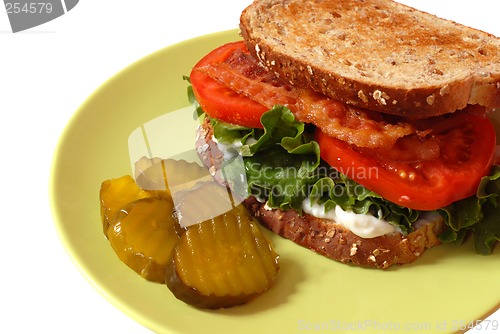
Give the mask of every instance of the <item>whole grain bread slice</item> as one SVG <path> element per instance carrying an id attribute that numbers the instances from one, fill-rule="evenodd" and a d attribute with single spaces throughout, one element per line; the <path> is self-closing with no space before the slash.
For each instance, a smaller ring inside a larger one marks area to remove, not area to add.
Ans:
<path id="1" fill-rule="evenodd" d="M 240 20 L 241 33 L 250 51 L 265 67 L 290 84 L 306 86 L 345 103 L 390 114 L 426 117 L 453 112 L 471 103 L 493 108 L 500 107 L 500 39 L 490 34 L 458 24 L 389 0 L 310 0 L 256 0 L 242 12 Z"/>
<path id="2" fill-rule="evenodd" d="M 244 204 L 257 219 L 263 225 L 275 233 L 317 253 L 337 261 L 367 267 L 374 267 L 380 269 L 386 269 L 394 265 L 403 265 L 413 262 L 422 256 L 427 249 L 441 244 L 438 236 L 443 231 L 445 226 L 442 218 L 436 218 L 420 225 L 411 233 L 404 235 L 400 233 L 396 233 L 369 238 L 363 238 L 357 235 L 343 225 L 334 220 L 318 218 L 307 214 L 300 215 L 294 210 L 285 211 L 278 209 L 267 208 L 265 204 L 258 201 L 252 196 L 245 200 Z"/>

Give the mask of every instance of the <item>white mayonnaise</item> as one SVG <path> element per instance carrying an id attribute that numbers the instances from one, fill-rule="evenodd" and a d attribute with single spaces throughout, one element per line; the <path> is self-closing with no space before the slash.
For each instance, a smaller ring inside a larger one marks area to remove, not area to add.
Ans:
<path id="1" fill-rule="evenodd" d="M 226 160 L 230 160 L 234 158 L 238 155 L 240 154 L 240 150 L 243 145 L 239 139 L 236 140 L 231 143 L 222 143 L 218 141 L 215 137 L 216 136 L 212 136 L 212 140 L 216 143 L 219 150 L 223 153 L 225 161 Z M 246 141 L 246 145 L 249 145 L 256 142 L 255 138 L 249 137 Z"/>
<path id="2" fill-rule="evenodd" d="M 325 213 L 325 206 L 320 204 L 311 204 L 310 199 L 306 198 L 302 204 L 303 211 L 318 218 L 331 219 L 347 228 L 355 234 L 363 238 L 372 238 L 383 235 L 394 233 L 401 233 L 401 230 L 382 219 L 366 214 L 357 214 L 351 211 L 345 211 L 339 206 L 337 206 L 333 209 Z"/>
<path id="3" fill-rule="evenodd" d="M 212 136 L 212 140 L 217 144 L 218 149 L 222 152 L 224 156 L 224 160 L 230 160 L 239 155 L 239 150 L 242 146 L 242 144 L 240 140 L 236 140 L 231 143 L 222 143 L 218 141 L 215 137 L 216 136 Z"/>

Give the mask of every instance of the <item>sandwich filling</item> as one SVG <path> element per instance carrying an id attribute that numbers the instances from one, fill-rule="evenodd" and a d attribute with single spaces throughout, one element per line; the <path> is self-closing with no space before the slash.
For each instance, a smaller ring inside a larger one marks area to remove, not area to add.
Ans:
<path id="1" fill-rule="evenodd" d="M 500 167 L 493 164 L 496 141 L 495 131 L 483 107 L 470 107 L 448 115 L 424 119 L 414 119 L 383 114 L 346 105 L 314 91 L 285 82 L 259 65 L 248 52 L 243 42 L 234 42 L 216 49 L 200 61 L 191 72 L 191 100 L 197 105 L 199 113 L 213 130 L 213 138 L 222 150 L 226 161 L 243 156 L 249 193 L 272 208 L 318 214 L 319 206 L 325 216 L 345 221 L 348 228 L 356 231 L 356 225 L 372 225 L 377 232 L 358 232 L 362 238 L 391 233 L 411 233 L 429 214 L 442 216 L 448 228 L 440 236 L 443 241 L 461 242 L 470 234 L 474 234 L 474 247 L 478 253 L 488 254 L 500 236 L 500 209 L 498 205 L 500 192 Z M 227 170 L 227 179 L 239 177 Z M 370 216 L 360 223 L 359 216 L 352 215 Z"/>

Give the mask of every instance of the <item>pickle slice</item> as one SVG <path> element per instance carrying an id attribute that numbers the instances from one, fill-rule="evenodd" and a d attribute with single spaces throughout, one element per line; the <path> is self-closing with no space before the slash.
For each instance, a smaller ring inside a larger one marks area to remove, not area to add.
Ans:
<path id="1" fill-rule="evenodd" d="M 171 260 L 168 265 L 165 274 L 165 282 L 176 298 L 196 307 L 215 309 L 228 307 L 245 303 L 268 289 L 279 271 L 278 256 L 270 242 L 263 234 L 252 220 L 247 211 L 239 206 L 219 216 L 188 228 L 173 251 Z"/>
<path id="2" fill-rule="evenodd" d="M 103 227 L 103 231 L 106 237 L 107 235 L 108 228 L 118 211 L 126 204 L 142 198 L 152 197 L 152 194 L 138 187 L 134 179 L 129 174 L 118 178 L 106 180 L 102 182 L 99 195 L 100 197 L 100 210 Z"/>
<path id="3" fill-rule="evenodd" d="M 165 275 L 165 269 L 170 259 L 172 250 L 180 238 L 176 230 L 177 221 L 174 214 L 172 202 L 166 199 L 153 197 L 140 199 L 125 205 L 116 215 L 108 230 L 108 238 L 114 251 L 122 262 L 146 279 L 153 282 L 164 283 Z"/>

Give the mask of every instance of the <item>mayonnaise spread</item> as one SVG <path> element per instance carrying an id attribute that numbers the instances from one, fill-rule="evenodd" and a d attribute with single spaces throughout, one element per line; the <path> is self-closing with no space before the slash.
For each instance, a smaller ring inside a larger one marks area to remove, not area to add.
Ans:
<path id="1" fill-rule="evenodd" d="M 400 229 L 384 220 L 368 214 L 357 214 L 351 211 L 344 211 L 339 205 L 325 213 L 325 205 L 316 203 L 312 204 L 309 198 L 306 198 L 302 204 L 303 211 L 311 215 L 319 218 L 335 220 L 335 222 L 342 225 L 357 235 L 363 238 L 372 238 L 383 235 L 395 233 L 401 233 Z M 381 217 L 381 211 L 377 214 Z"/>

